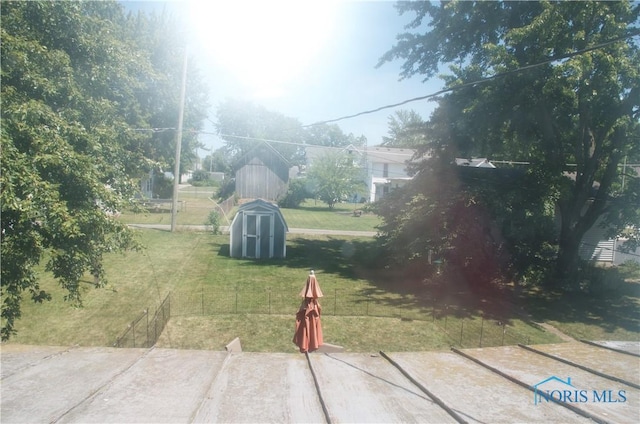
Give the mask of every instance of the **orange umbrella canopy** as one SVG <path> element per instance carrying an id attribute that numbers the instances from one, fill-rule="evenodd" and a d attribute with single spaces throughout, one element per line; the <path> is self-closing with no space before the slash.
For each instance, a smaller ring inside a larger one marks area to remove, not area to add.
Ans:
<path id="1" fill-rule="evenodd" d="M 307 278 L 306 284 L 302 291 L 300 292 L 300 296 L 304 298 L 312 298 L 316 299 L 323 296 L 323 294 L 318 283 L 315 275 L 313 269 Z"/>
<path id="2" fill-rule="evenodd" d="M 307 279 L 306 284 L 300 294 L 303 299 L 302 303 L 296 315 L 296 320 L 295 333 L 293 339 L 293 343 L 297 345 L 301 353 L 310 352 L 318 349 L 323 343 L 323 335 L 321 321 L 320 317 L 321 313 L 321 307 L 317 299 L 323 295 L 313 271 L 311 271 Z"/>

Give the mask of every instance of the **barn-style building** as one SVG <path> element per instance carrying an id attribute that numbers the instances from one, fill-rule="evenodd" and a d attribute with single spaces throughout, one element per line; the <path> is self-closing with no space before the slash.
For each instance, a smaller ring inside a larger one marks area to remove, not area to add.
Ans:
<path id="1" fill-rule="evenodd" d="M 241 205 L 230 226 L 230 256 L 237 258 L 253 258 L 257 259 L 280 258 L 286 257 L 286 235 L 288 228 L 280 209 L 274 204 L 259 199 Z"/>
<path id="2" fill-rule="evenodd" d="M 290 164 L 283 156 L 267 143 L 261 143 L 242 157 L 235 165 L 235 186 L 238 197 L 248 199 L 264 199 L 270 201 L 276 201 L 286 193 L 288 185 Z"/>

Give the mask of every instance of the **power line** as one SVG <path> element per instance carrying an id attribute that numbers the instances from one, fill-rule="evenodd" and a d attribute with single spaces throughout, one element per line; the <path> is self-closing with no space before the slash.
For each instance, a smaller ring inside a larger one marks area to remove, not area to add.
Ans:
<path id="1" fill-rule="evenodd" d="M 283 130 L 284 131 L 302 128 L 307 128 L 341 121 L 384 110 L 398 107 L 406 104 L 431 98 L 450 92 L 488 82 L 498 78 L 517 73 L 538 67 L 554 62 L 567 59 L 600 49 L 626 39 L 632 38 L 640 35 L 640 29 L 630 33 L 599 44 L 569 53 L 553 56 L 543 61 L 528 65 L 522 66 L 512 70 L 499 73 L 488 77 L 465 83 L 444 89 L 422 96 L 411 98 L 397 103 L 389 104 L 372 109 L 363 111 L 353 114 L 291 128 Z M 235 137 L 235 138 L 285 144 L 309 146 L 309 144 L 301 143 L 288 142 L 280 140 L 264 139 L 260 138 L 191 130 L 190 132 L 198 134 L 213 135 L 220 137 Z M 137 131 L 163 132 L 177 129 L 169 127 L 167 128 L 136 128 L 130 130 Z"/>
<path id="2" fill-rule="evenodd" d="M 349 115 L 305 125 L 302 126 L 303 128 L 332 123 L 354 118 L 362 115 L 375 113 L 387 109 L 393 108 L 414 102 L 428 99 L 449 92 L 491 81 L 495 79 L 534 68 L 554 62 L 570 58 L 587 53 L 591 51 L 597 50 L 620 41 L 640 35 L 640 29 L 627 35 L 618 37 L 614 39 L 586 48 L 569 53 L 553 56 L 543 61 L 533 64 L 524 66 L 508 71 L 496 74 L 485 78 L 451 87 L 429 94 L 405 100 L 397 103 L 385 105 L 374 109 L 364 111 Z"/>

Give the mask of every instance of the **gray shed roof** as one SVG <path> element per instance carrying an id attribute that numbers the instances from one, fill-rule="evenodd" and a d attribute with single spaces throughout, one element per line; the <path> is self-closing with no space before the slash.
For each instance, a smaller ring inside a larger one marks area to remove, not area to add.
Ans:
<path id="1" fill-rule="evenodd" d="M 258 199 L 242 204 L 239 208 L 236 217 L 242 212 L 248 210 L 257 210 L 265 212 L 270 212 L 275 214 L 281 220 L 286 232 L 289 232 L 288 227 L 284 218 L 278 206 L 272 203 L 266 201 L 262 199 Z M 234 221 L 236 219 L 234 216 Z"/>

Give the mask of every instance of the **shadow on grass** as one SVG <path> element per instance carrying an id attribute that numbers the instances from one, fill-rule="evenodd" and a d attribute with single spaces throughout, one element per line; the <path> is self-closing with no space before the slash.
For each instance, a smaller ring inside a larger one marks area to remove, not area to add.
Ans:
<path id="1" fill-rule="evenodd" d="M 239 262 L 240 266 L 259 267 L 265 265 L 304 269 L 314 269 L 323 274 L 334 274 L 346 279 L 362 279 L 370 282 L 370 287 L 362 290 L 352 302 L 373 307 L 417 310 L 436 318 L 453 317 L 461 319 L 479 317 L 508 325 L 516 318 L 530 323 L 550 321 L 596 325 L 609 332 L 618 328 L 637 333 L 640 326 L 640 284 L 631 283 L 622 285 L 615 291 L 600 294 L 531 292 L 515 293 L 512 285 L 492 284 L 479 287 L 463 275 L 455 273 L 428 276 L 420 268 L 388 269 L 382 266 L 383 258 L 375 240 L 342 238 L 328 236 L 321 238 L 295 238 L 287 242 L 287 257 L 283 259 L 245 261 Z M 229 256 L 229 244 L 215 244 L 220 256 Z"/>
<path id="2" fill-rule="evenodd" d="M 326 239 L 310 239 L 298 238 L 287 242 L 287 257 L 282 259 L 267 259 L 245 260 L 239 262 L 239 266 L 254 266 L 259 267 L 266 264 L 292 268 L 313 269 L 323 273 L 336 274 L 344 278 L 351 279 L 358 278 L 357 271 L 358 267 L 354 255 L 371 242 L 352 241 L 338 238 L 327 237 Z M 230 256 L 230 244 L 212 244 L 218 251 L 219 256 Z"/>
<path id="3" fill-rule="evenodd" d="M 595 294 L 579 293 L 538 292 L 529 294 L 525 299 L 529 313 L 535 321 L 555 321 L 563 323 L 579 323 L 587 325 L 594 325 L 601 328 L 606 332 L 613 332 L 619 328 L 636 333 L 640 332 L 640 283 L 625 283 L 611 291 Z"/>

